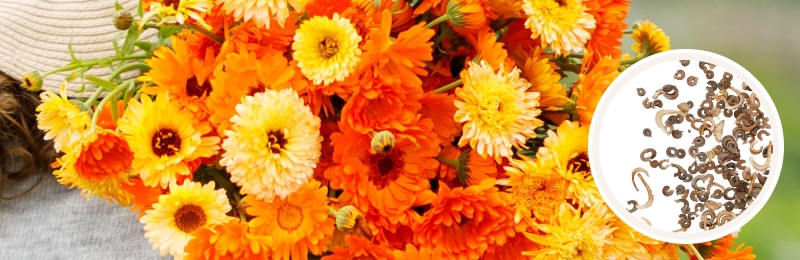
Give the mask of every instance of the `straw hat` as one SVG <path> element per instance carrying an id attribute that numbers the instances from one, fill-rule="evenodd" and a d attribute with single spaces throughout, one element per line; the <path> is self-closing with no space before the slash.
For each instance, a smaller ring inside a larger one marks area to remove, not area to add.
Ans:
<path id="1" fill-rule="evenodd" d="M 119 32 L 113 25 L 114 6 L 115 0 L 0 0 L 0 70 L 17 79 L 21 79 L 27 71 L 38 71 L 42 73 L 65 65 L 71 61 L 68 50 L 68 44 L 72 39 L 72 47 L 77 59 L 90 59 L 115 56 L 112 41 Z M 44 78 L 44 89 L 58 92 L 61 82 L 70 73 L 62 72 Z M 80 87 L 80 82 L 72 82 L 67 88 L 69 97 L 88 97 L 91 92 L 75 93 Z M 135 14 L 139 0 L 118 0 L 125 10 Z M 95 68 L 84 74 L 102 77 L 111 73 L 108 68 L 99 69 Z M 148 30 L 139 39 L 153 38 L 155 34 L 154 30 Z M 135 77 L 136 71 L 121 75 L 125 78 Z M 121 36 L 120 45 L 125 38 Z"/>

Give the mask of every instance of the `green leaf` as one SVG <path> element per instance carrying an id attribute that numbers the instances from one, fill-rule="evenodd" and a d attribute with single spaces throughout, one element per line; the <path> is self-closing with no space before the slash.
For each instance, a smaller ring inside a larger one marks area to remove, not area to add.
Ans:
<path id="1" fill-rule="evenodd" d="M 115 10 L 117 10 L 118 11 L 123 9 L 122 5 L 119 4 L 119 2 L 115 2 Z"/>
<path id="2" fill-rule="evenodd" d="M 75 55 L 74 56 L 74 52 L 72 48 L 72 37 L 70 37 L 70 39 L 68 43 L 68 51 L 71 58 L 73 62 L 79 62 Z"/>
<path id="3" fill-rule="evenodd" d="M 85 79 L 90 81 L 95 84 L 107 90 L 108 91 L 112 91 L 117 88 L 117 85 L 112 82 L 105 80 L 99 78 L 94 76 L 86 76 Z"/>
<path id="4" fill-rule="evenodd" d="M 181 31 L 183 28 L 183 26 L 182 26 L 163 25 L 159 27 L 159 39 L 166 39 L 170 38 L 170 36 L 174 35 Z"/>
<path id="5" fill-rule="evenodd" d="M 135 46 L 149 53 L 152 52 L 153 43 L 138 41 L 135 43 Z"/>
<path id="6" fill-rule="evenodd" d="M 139 17 L 142 17 L 143 15 L 143 4 L 141 0 L 140 0 L 137 8 L 137 13 Z"/>
<path id="7" fill-rule="evenodd" d="M 126 56 L 131 54 L 135 45 L 135 42 L 138 40 L 139 34 L 138 28 L 136 26 L 132 26 L 132 27 L 128 29 L 128 32 L 124 43 L 123 44 L 122 51 L 121 51 L 123 56 Z"/>
<path id="8" fill-rule="evenodd" d="M 121 50 L 119 49 L 119 45 L 118 43 L 124 33 L 124 32 L 121 31 L 116 34 L 113 39 L 112 42 L 115 52 L 118 56 L 121 55 Z"/>
<path id="9" fill-rule="evenodd" d="M 472 149 L 469 147 L 463 151 L 458 158 L 457 162 L 458 162 L 456 169 L 457 176 L 459 180 L 464 186 L 468 186 L 469 173 L 469 169 L 467 166 L 469 155 Z"/>

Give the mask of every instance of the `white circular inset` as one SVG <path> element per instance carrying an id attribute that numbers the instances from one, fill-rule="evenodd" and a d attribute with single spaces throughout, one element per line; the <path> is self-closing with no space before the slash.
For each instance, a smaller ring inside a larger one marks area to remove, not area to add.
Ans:
<path id="1" fill-rule="evenodd" d="M 782 128 L 775 105 L 762 85 L 746 70 L 731 60 L 710 52 L 695 50 L 673 50 L 651 56 L 638 62 L 623 72 L 609 87 L 599 102 L 591 125 L 589 141 L 589 158 L 594 179 L 603 198 L 615 214 L 632 228 L 652 238 L 668 242 L 685 244 L 710 241 L 734 232 L 742 227 L 764 206 L 775 187 L 781 170 L 784 149 Z M 724 111 L 733 112 L 742 104 L 732 97 L 729 104 L 718 104 L 719 100 L 731 96 L 743 97 L 741 93 L 757 96 L 761 117 L 757 110 L 751 109 L 752 117 L 762 125 L 769 125 L 768 134 L 736 138 L 733 129 L 747 127 L 752 133 L 754 122 L 742 118 L 737 125 L 737 117 Z M 693 139 L 701 134 L 699 130 L 703 130 L 705 144 L 696 148 L 698 152 L 709 152 L 726 140 L 723 136 L 732 135 L 738 145 L 732 146 L 728 138 L 727 143 L 730 149 L 718 150 L 727 153 L 722 161 L 719 156 L 713 157 L 714 169 L 709 168 L 711 159 L 706 153 L 705 173 L 701 172 L 699 156 L 689 150 L 694 145 Z M 735 187 L 718 199 L 712 196 L 714 191 L 733 186 L 732 170 L 715 166 L 721 161 L 728 166 L 730 161 L 737 162 L 735 173 L 740 180 L 747 176 L 744 169 L 749 169 L 752 178 L 746 187 L 739 187 L 739 192 L 746 192 L 747 196 L 737 195 Z M 678 90 L 677 98 L 671 100 L 659 92 L 657 99 L 663 103 L 663 107 L 645 108 L 645 98 L 652 103 L 657 91 L 666 85 L 674 85 Z M 724 91 L 718 88 L 710 103 L 706 102 L 709 85 L 721 82 L 727 76 L 730 82 Z M 763 154 L 753 154 L 759 147 L 768 148 L 771 141 L 772 151 L 767 172 L 756 170 L 754 164 L 760 167 L 768 161 Z M 650 161 L 644 162 L 640 156 L 647 147 L 656 150 L 655 160 L 662 162 L 661 166 L 651 167 Z M 664 124 L 672 114 L 684 118 L 683 123 L 674 123 L 671 129 Z M 667 155 L 668 146 L 687 152 L 683 158 Z M 722 214 L 728 201 L 740 207 L 747 200 L 746 210 L 737 208 Z M 719 206 L 703 202 L 704 195 L 708 196 L 706 201 L 713 201 L 722 205 L 711 214 L 707 205 Z M 682 112 L 677 105 L 688 101 L 694 102 L 688 112 Z M 679 225 L 681 214 L 692 223 L 685 230 Z M 722 133 L 702 129 L 704 124 L 722 128 Z M 755 193 L 759 187 L 758 173 L 766 179 L 759 193 Z M 676 194 L 678 184 L 685 188 L 686 197 Z M 691 87 L 688 79 L 691 75 L 697 78 L 696 85 Z M 683 135 L 676 139 L 670 131 L 679 130 Z M 645 96 L 639 96 L 636 88 L 645 88 Z M 644 128 L 650 128 L 651 138 L 643 134 Z M 690 64 L 683 66 L 682 61 L 689 60 Z M 730 160 L 736 156 L 738 149 L 739 160 Z M 666 185 L 667 189 L 667 197 L 662 191 Z M 642 180 L 649 186 L 649 194 Z M 700 62 L 709 63 L 701 68 Z M 692 126 L 691 118 L 697 119 Z M 644 171 L 634 170 L 640 166 Z M 724 108 L 714 110 L 718 105 Z M 710 117 L 705 114 L 712 110 Z"/>

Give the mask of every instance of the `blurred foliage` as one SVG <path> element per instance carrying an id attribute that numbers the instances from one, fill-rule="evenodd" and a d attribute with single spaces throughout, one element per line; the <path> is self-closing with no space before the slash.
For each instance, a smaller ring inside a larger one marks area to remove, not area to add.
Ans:
<path id="1" fill-rule="evenodd" d="M 797 99 L 800 80 L 800 47 L 800 1 L 748 1 L 744 0 L 708 1 L 679 0 L 675 1 L 633 1 L 627 22 L 630 26 L 634 21 L 649 19 L 663 29 L 670 38 L 672 49 L 698 49 L 713 52 L 729 58 L 744 67 L 762 83 L 777 106 L 785 138 L 785 154 L 778 185 L 765 206 L 750 222 L 743 227 L 736 242 L 752 246 L 758 259 L 800 259 L 800 211 L 800 176 L 800 160 L 792 160 L 800 156 L 800 103 Z M 630 53 L 631 39 L 625 38 L 623 50 Z"/>

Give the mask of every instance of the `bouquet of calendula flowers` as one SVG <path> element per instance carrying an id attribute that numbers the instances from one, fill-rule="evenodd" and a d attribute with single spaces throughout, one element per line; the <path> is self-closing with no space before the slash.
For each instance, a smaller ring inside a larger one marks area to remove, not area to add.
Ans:
<path id="1" fill-rule="evenodd" d="M 751 248 L 733 247 L 734 234 L 704 244 L 678 245 L 654 240 L 633 230 L 614 215 L 603 201 L 593 181 L 587 153 L 588 131 L 596 103 L 621 70 L 643 58 L 669 49 L 669 38 L 649 20 L 627 26 L 628 0 L 268 0 L 142 0 L 137 15 L 118 10 L 114 25 L 123 32 L 113 43 L 118 56 L 92 60 L 77 60 L 50 72 L 28 72 L 22 83 L 33 91 L 41 87 L 42 77 L 57 72 L 71 72 L 60 93 L 43 92 L 37 123 L 62 155 L 53 165 L 59 183 L 81 189 L 85 198 L 96 196 L 136 211 L 153 248 L 179 259 L 617 259 L 676 259 L 681 249 L 700 259 L 752 259 Z M 87 99 L 70 99 L 63 90 L 69 84 L 94 93 Z M 628 34 L 635 40 L 632 53 L 622 55 L 621 38 Z M 112 70 L 108 77 L 84 76 L 85 71 L 100 68 Z M 146 30 L 157 30 L 157 38 L 138 39 Z M 137 77 L 120 77 L 131 71 L 142 73 Z"/>

